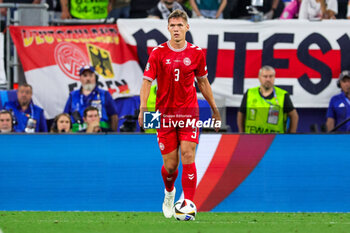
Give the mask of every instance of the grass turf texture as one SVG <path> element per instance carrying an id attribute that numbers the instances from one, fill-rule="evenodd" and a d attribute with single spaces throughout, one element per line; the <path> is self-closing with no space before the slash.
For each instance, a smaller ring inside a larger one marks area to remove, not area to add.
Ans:
<path id="1" fill-rule="evenodd" d="M 321 233 L 325 232 L 340 233 L 350 233 L 350 213 L 218 213 L 210 212 L 198 214 L 195 221 L 187 222 L 182 222 L 178 221 L 173 218 L 169 219 L 163 218 L 162 213 L 146 212 L 31 212 L 9 211 L 0 211 L 0 228 L 3 233 L 98 233 L 121 232 L 143 232 L 161 233 L 181 232 L 185 233 L 192 232 L 196 233 L 215 232 L 222 232 L 247 233 L 251 232 L 272 233 L 286 233 L 290 232 L 297 233 Z"/>

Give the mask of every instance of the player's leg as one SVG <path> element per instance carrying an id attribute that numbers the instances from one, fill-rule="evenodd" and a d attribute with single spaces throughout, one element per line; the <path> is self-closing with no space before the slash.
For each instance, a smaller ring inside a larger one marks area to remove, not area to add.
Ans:
<path id="1" fill-rule="evenodd" d="M 162 155 L 163 159 L 163 165 L 161 171 L 161 172 L 165 186 L 166 191 L 171 192 L 174 188 L 174 184 L 176 179 L 178 175 L 179 156 L 178 152 L 178 148 L 176 148 L 176 149 L 169 153 L 164 155 Z"/>
<path id="2" fill-rule="evenodd" d="M 172 209 L 174 204 L 175 195 L 176 191 L 174 185 L 176 179 L 178 174 L 179 157 L 178 148 L 178 142 L 176 132 L 175 130 L 171 130 L 166 132 L 162 131 L 158 131 L 157 135 L 158 139 L 159 146 L 162 154 L 163 160 L 163 164 L 161 172 L 165 187 L 165 195 L 163 205 L 162 207 L 164 216 L 168 218 L 172 217 L 173 213 Z"/>
<path id="3" fill-rule="evenodd" d="M 180 142 L 181 152 L 181 159 L 183 168 L 182 179 L 182 185 L 185 198 L 190 200 L 193 201 L 195 193 L 197 182 L 197 172 L 195 162 L 195 155 L 197 143 L 196 142 L 188 141 L 182 141 Z"/>

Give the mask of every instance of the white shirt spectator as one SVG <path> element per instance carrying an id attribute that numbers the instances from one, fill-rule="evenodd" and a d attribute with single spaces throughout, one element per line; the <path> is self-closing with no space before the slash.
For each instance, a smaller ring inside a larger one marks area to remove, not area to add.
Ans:
<path id="1" fill-rule="evenodd" d="M 302 0 L 301 3 L 299 14 L 299 19 L 307 19 L 312 20 L 323 19 L 322 14 L 321 5 L 320 1 L 312 0 Z M 325 0 L 327 10 L 333 11 L 335 15 L 336 14 L 338 13 L 338 5 L 337 0 Z"/>

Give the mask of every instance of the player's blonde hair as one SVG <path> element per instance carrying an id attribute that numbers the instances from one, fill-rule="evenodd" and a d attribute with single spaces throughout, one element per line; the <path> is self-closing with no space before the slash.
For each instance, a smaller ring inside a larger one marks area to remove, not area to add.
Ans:
<path id="1" fill-rule="evenodd" d="M 187 24 L 188 20 L 188 16 L 186 12 L 179 9 L 175 10 L 168 16 L 168 24 L 171 18 L 182 18 Z"/>

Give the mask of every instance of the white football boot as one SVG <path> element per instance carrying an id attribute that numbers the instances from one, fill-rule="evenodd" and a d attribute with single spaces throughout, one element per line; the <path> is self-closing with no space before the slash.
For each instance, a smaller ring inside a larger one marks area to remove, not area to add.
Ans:
<path id="1" fill-rule="evenodd" d="M 174 186 L 174 189 L 170 192 L 168 192 L 165 188 L 165 194 L 164 201 L 162 207 L 163 213 L 166 218 L 171 218 L 173 215 L 173 209 L 175 196 L 176 190 Z"/>

